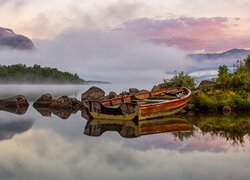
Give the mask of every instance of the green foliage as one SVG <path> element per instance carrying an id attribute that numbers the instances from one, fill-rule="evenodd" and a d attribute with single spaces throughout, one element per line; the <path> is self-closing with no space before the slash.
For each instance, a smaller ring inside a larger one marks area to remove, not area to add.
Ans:
<path id="1" fill-rule="evenodd" d="M 238 93 L 242 96 L 246 97 L 249 95 L 247 95 L 250 91 L 250 56 L 249 56 L 243 61 L 245 62 L 241 63 L 240 64 L 237 68 L 234 73 L 228 73 L 228 70 L 227 66 L 224 65 L 219 67 L 218 76 L 217 80 L 216 81 L 216 88 L 221 89 L 227 89 Z"/>
<path id="2" fill-rule="evenodd" d="M 250 110 L 250 99 L 239 97 L 241 96 L 237 96 L 234 100 L 234 104 L 238 111 L 239 110 Z"/>
<path id="3" fill-rule="evenodd" d="M 224 91 L 216 90 L 208 93 L 201 92 L 198 96 L 194 98 L 195 100 L 196 105 L 200 106 L 200 107 L 212 109 L 210 108 L 217 108 L 215 109 L 221 108 L 226 105 L 233 106 L 234 103 L 235 93 L 234 93 L 230 91 Z"/>
<path id="4" fill-rule="evenodd" d="M 250 55 L 243 62 L 238 65 L 234 73 L 229 73 L 227 65 L 220 66 L 218 70 L 218 77 L 215 82 L 215 85 L 207 87 L 206 88 L 202 87 L 199 89 L 203 92 L 200 95 L 194 98 L 196 104 L 202 107 L 215 108 L 219 108 L 226 105 L 230 105 L 231 107 L 235 107 L 235 109 L 242 110 L 250 110 L 250 98 L 249 100 L 250 94 Z M 220 93 L 215 92 L 222 92 Z"/>
<path id="5" fill-rule="evenodd" d="M 84 80 L 80 78 L 77 74 L 72 74 L 68 72 L 62 72 L 56 69 L 57 68 L 44 67 L 40 67 L 42 66 L 36 64 L 32 67 L 27 67 L 26 65 L 22 64 L 17 64 L 8 66 L 0 65 L 0 83 L 24 83 L 45 84 L 58 84 L 67 83 L 76 84 L 80 84 L 84 83 Z"/>
<path id="6" fill-rule="evenodd" d="M 162 86 L 167 88 L 170 87 L 179 87 L 184 86 L 190 89 L 194 89 L 195 87 L 195 82 L 194 78 L 186 74 L 183 73 L 185 72 L 183 72 L 179 73 L 180 74 L 174 76 L 173 78 L 168 80 L 164 80 L 164 82 Z"/>
<path id="7" fill-rule="evenodd" d="M 244 61 L 245 65 L 249 70 L 250 68 L 250 56 L 249 54 L 245 60 Z"/>
<path id="8" fill-rule="evenodd" d="M 228 72 L 228 67 L 225 65 L 221 66 L 220 66 L 218 70 L 218 78 L 216 80 L 216 84 L 219 85 L 220 88 L 223 89 L 228 88 L 228 87 L 230 83 L 230 76 Z"/>

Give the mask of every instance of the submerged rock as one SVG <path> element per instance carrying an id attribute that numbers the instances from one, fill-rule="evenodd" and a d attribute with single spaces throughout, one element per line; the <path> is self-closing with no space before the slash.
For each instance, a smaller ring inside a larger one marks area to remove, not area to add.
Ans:
<path id="1" fill-rule="evenodd" d="M 101 89 L 97 87 L 93 86 L 83 93 L 82 92 L 81 99 L 83 101 L 95 101 L 95 100 L 97 101 L 103 99 L 105 95 L 105 92 Z"/>

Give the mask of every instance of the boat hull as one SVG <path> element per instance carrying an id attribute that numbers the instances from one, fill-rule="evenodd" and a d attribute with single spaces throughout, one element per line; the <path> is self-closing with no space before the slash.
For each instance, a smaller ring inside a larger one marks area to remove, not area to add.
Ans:
<path id="1" fill-rule="evenodd" d="M 161 89 L 161 90 L 137 94 L 134 96 L 126 96 L 119 98 L 110 99 L 99 102 L 89 102 L 88 108 L 92 117 L 98 119 L 102 119 L 131 120 L 136 119 L 140 120 L 151 119 L 161 117 L 168 116 L 176 114 L 182 110 L 186 105 L 191 95 L 191 91 L 186 88 L 170 88 L 168 89 Z M 156 97 L 160 94 L 164 92 L 180 91 L 180 89 L 182 90 L 181 92 L 185 95 L 179 98 L 177 97 L 174 99 L 146 99 L 149 97 Z M 118 106 L 115 108 L 113 107 Z M 135 98 L 135 100 L 132 99 Z"/>
<path id="2" fill-rule="evenodd" d="M 139 118 L 140 120 L 149 119 L 160 117 L 168 116 L 176 114 L 180 112 L 186 105 L 189 99 L 189 97 L 176 101 L 159 103 L 150 105 L 141 105 L 141 107 L 139 109 Z"/>

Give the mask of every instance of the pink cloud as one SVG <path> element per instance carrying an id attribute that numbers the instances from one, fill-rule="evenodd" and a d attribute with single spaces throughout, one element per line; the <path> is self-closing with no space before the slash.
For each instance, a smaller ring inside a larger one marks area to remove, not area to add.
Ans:
<path id="1" fill-rule="evenodd" d="M 145 18 L 138 19 L 127 22 L 123 24 L 122 30 L 131 32 L 144 39 L 156 43 L 162 43 L 168 46 L 176 46 L 183 49 L 189 50 L 193 50 L 204 49 L 208 51 L 216 51 L 227 50 L 233 48 L 250 48 L 250 37 L 235 37 L 228 33 L 229 27 L 228 19 L 224 17 L 203 18 L 181 17 L 182 18 L 160 20 L 156 20 Z"/>

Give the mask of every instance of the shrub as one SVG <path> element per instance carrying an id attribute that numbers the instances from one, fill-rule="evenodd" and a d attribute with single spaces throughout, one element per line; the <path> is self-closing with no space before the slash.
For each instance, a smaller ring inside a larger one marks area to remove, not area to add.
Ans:
<path id="1" fill-rule="evenodd" d="M 167 88 L 170 87 L 179 87 L 184 86 L 190 89 L 194 89 L 195 87 L 195 82 L 194 78 L 186 74 L 183 73 L 185 72 L 182 72 L 176 75 L 172 78 L 168 80 L 164 80 L 164 82 L 162 86 Z"/>

